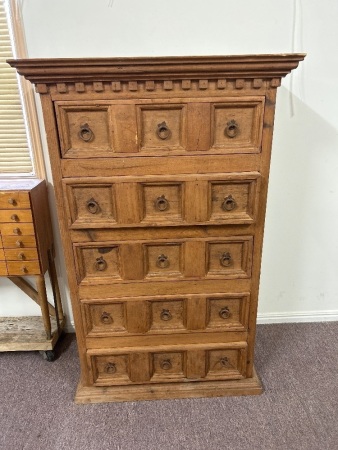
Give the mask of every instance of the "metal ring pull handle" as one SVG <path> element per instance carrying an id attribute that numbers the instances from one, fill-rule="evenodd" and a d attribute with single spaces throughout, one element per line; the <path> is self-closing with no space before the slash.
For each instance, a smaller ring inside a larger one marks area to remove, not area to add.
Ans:
<path id="1" fill-rule="evenodd" d="M 232 196 L 233 195 L 228 195 L 230 196 L 225 197 L 223 202 L 221 206 L 224 211 L 231 211 L 235 209 L 237 205 L 236 201 L 235 200 Z"/>
<path id="2" fill-rule="evenodd" d="M 219 361 L 222 367 L 229 367 L 229 359 L 226 357 L 221 357 Z"/>
<path id="3" fill-rule="evenodd" d="M 155 202 L 155 207 L 160 211 L 166 211 L 169 207 L 169 202 L 165 197 L 163 194 L 162 196 L 158 197 Z"/>
<path id="4" fill-rule="evenodd" d="M 157 267 L 162 269 L 165 268 L 169 267 L 170 263 L 168 256 L 162 254 L 158 256 L 156 263 Z"/>
<path id="5" fill-rule="evenodd" d="M 225 134 L 230 138 L 234 138 L 238 135 L 239 131 L 239 127 L 238 123 L 234 120 L 232 120 L 228 122 L 225 129 Z"/>
<path id="6" fill-rule="evenodd" d="M 165 140 L 170 138 L 171 136 L 171 131 L 167 125 L 165 121 L 157 125 L 156 135 L 162 140 Z"/>
<path id="7" fill-rule="evenodd" d="M 223 319 L 227 319 L 229 318 L 231 314 L 229 308 L 227 307 L 222 308 L 219 312 L 219 316 Z"/>
<path id="8" fill-rule="evenodd" d="M 90 127 L 89 127 L 88 123 L 86 123 L 81 125 L 80 126 L 79 137 L 85 142 L 89 142 L 93 140 L 94 136 L 94 134 Z"/>
<path id="9" fill-rule="evenodd" d="M 162 360 L 160 363 L 160 365 L 161 369 L 166 370 L 170 370 L 172 368 L 172 364 L 170 360 L 171 359 L 166 359 L 168 360 Z"/>
<path id="10" fill-rule="evenodd" d="M 164 308 L 161 312 L 160 317 L 161 320 L 166 321 L 170 321 L 172 319 L 172 315 L 169 310 L 165 309 Z"/>
<path id="11" fill-rule="evenodd" d="M 89 213 L 93 214 L 97 214 L 99 212 L 100 208 L 98 202 L 95 201 L 94 198 L 92 198 L 86 202 L 86 207 Z"/>
<path id="12" fill-rule="evenodd" d="M 228 252 L 224 252 L 220 257 L 220 264 L 225 267 L 229 267 L 233 262 L 231 254 Z"/>
<path id="13" fill-rule="evenodd" d="M 110 362 L 106 364 L 105 367 L 104 371 L 108 374 L 115 374 L 117 370 L 116 368 L 116 364 Z"/>
<path id="14" fill-rule="evenodd" d="M 102 271 L 106 270 L 107 266 L 107 263 L 103 257 L 103 256 L 96 258 L 95 267 L 96 270 L 98 271 Z"/>
<path id="15" fill-rule="evenodd" d="M 104 311 L 103 311 L 101 315 L 100 320 L 103 324 L 109 324 L 113 323 L 113 319 L 111 315 L 108 313 Z"/>

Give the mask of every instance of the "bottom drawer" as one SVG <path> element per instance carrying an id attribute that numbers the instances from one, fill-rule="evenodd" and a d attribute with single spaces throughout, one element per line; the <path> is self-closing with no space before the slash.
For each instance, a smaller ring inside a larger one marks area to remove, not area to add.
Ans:
<path id="1" fill-rule="evenodd" d="M 11 261 L 7 261 L 7 265 L 8 273 L 9 276 L 16 276 L 33 275 L 40 274 L 41 272 L 40 268 L 39 261 L 29 261 L 21 262 Z"/>
<path id="2" fill-rule="evenodd" d="M 242 342 L 229 345 L 219 344 L 166 347 L 166 346 L 148 348 L 125 348 L 101 353 L 97 350 L 89 350 L 87 356 L 93 385 L 100 386 L 170 382 L 223 380 L 232 379 L 240 379 L 245 377 L 246 359 L 246 343 Z"/>
<path id="3" fill-rule="evenodd" d="M 4 261 L 0 261 L 0 276 L 7 276 L 8 272 L 7 274 L 7 269 L 6 262 Z"/>

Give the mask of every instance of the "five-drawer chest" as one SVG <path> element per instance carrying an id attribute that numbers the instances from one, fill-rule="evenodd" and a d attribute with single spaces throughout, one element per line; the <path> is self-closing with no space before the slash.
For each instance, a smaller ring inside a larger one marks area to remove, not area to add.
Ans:
<path id="1" fill-rule="evenodd" d="M 34 84 L 41 98 L 73 308 L 81 366 L 81 378 L 76 396 L 77 402 L 91 402 L 253 394 L 261 393 L 261 386 L 253 366 L 258 291 L 276 92 L 282 77 L 289 73 L 305 56 L 301 54 L 275 55 L 133 58 L 45 59 L 13 60 L 9 63 Z"/>

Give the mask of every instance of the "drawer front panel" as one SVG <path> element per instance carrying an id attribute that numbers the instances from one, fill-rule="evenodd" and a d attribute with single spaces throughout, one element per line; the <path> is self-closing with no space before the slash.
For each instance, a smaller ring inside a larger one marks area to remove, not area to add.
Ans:
<path id="1" fill-rule="evenodd" d="M 113 142 L 112 137 L 113 135 L 112 126 L 111 112 L 109 104 L 100 104 L 78 105 L 66 102 L 56 102 L 56 111 L 61 147 L 62 157 L 72 158 L 80 156 L 85 157 L 99 157 L 110 156 L 113 151 Z"/>
<path id="2" fill-rule="evenodd" d="M 93 178 L 64 180 L 64 192 L 66 200 L 69 221 L 69 225 L 73 228 L 99 228 L 133 226 L 152 226 L 205 224 L 237 224 L 254 223 L 256 216 L 260 177 L 258 172 L 245 173 L 190 176 L 143 177 L 139 178 L 127 177 L 127 181 L 123 182 L 123 177 L 94 179 Z"/>
<path id="3" fill-rule="evenodd" d="M 241 374 L 245 374 L 246 356 L 246 349 L 219 349 L 215 350 L 211 350 L 207 351 L 206 360 L 206 379 L 210 380 L 223 379 L 226 375 L 230 378 L 234 378 Z"/>
<path id="4" fill-rule="evenodd" d="M 39 262 L 37 261 L 18 262 L 12 261 L 7 261 L 7 265 L 8 273 L 9 276 L 13 276 L 18 275 L 16 276 L 33 275 L 40 274 L 41 272 L 39 264 Z"/>
<path id="5" fill-rule="evenodd" d="M 121 272 L 120 251 L 119 246 L 111 246 L 103 244 L 101 247 L 77 247 L 76 252 L 77 250 L 78 269 L 80 278 L 92 279 L 106 277 L 121 280 Z"/>
<path id="6" fill-rule="evenodd" d="M 217 149 L 229 153 L 250 153 L 259 152 L 260 145 L 262 137 L 262 121 L 264 108 L 264 104 L 260 101 L 254 101 L 248 102 L 242 99 L 238 99 L 235 101 L 229 101 L 222 103 L 216 103 L 212 104 L 211 122 L 212 124 L 212 149 Z"/>
<path id="7" fill-rule="evenodd" d="M 251 269 L 253 240 L 253 236 L 242 236 L 238 237 L 230 237 L 217 240 L 209 239 L 199 239 L 179 240 L 175 242 L 166 241 L 109 242 L 90 244 L 74 244 L 78 281 L 94 282 L 93 280 L 109 283 L 124 280 L 168 280 L 188 278 L 196 278 L 200 279 L 209 278 L 247 278 L 251 276 Z"/>
<path id="8" fill-rule="evenodd" d="M 33 235 L 28 236 L 22 235 L 14 235 L 12 236 L 3 236 L 3 244 L 4 248 L 31 248 L 36 247 L 36 243 L 35 236 Z"/>
<path id="9" fill-rule="evenodd" d="M 5 253 L 3 249 L 4 248 L 0 248 L 0 261 L 4 261 L 5 259 Z"/>
<path id="10" fill-rule="evenodd" d="M 10 261 L 10 260 L 15 261 L 15 260 L 22 261 L 33 260 L 37 260 L 38 258 L 38 254 L 36 248 L 27 248 L 23 249 L 5 249 L 5 253 L 6 259 Z"/>
<path id="11" fill-rule="evenodd" d="M 30 202 L 29 193 L 25 191 L 0 191 L 0 209 L 27 209 L 31 207 Z"/>
<path id="12" fill-rule="evenodd" d="M 22 223 L 18 224 L 6 223 L 0 223 L 0 229 L 4 239 L 6 235 L 7 236 L 18 236 L 18 237 L 26 235 L 34 235 L 34 228 L 33 223 Z"/>
<path id="13" fill-rule="evenodd" d="M 0 222 L 8 222 L 12 223 L 27 222 L 32 222 L 32 214 L 30 210 L 17 210 L 13 211 L 13 209 L 1 210 L 0 208 Z"/>
<path id="14" fill-rule="evenodd" d="M 78 102 L 70 101 L 55 101 L 58 128 L 61 144 L 61 153 L 63 158 L 91 158 L 145 155 L 167 156 L 171 154 L 180 155 L 207 152 L 213 154 L 248 153 L 260 153 L 264 105 L 264 96 L 253 97 L 248 96 L 240 98 L 224 98 L 216 101 L 212 98 L 198 99 L 158 99 L 155 103 L 152 99 L 116 101 L 103 100 Z"/>
<path id="15" fill-rule="evenodd" d="M 87 360 L 91 372 L 94 385 L 102 386 L 147 383 L 215 380 L 240 379 L 245 376 L 246 354 L 246 346 L 244 342 L 233 345 L 203 345 L 166 347 L 162 346 L 155 348 L 125 348 L 118 350 L 108 351 L 104 354 L 96 354 L 91 351 L 88 352 Z"/>
<path id="16" fill-rule="evenodd" d="M 207 247 L 207 256 L 208 260 L 207 267 L 207 276 L 216 277 L 222 277 L 228 275 L 241 276 L 250 275 L 251 271 L 251 250 L 248 241 L 244 241 L 240 239 L 238 241 L 234 240 L 230 241 L 208 242 Z"/>
<path id="17" fill-rule="evenodd" d="M 8 275 L 6 262 L 0 260 L 0 276 L 6 276 Z"/>
<path id="18" fill-rule="evenodd" d="M 138 132 L 140 143 L 140 151 L 165 150 L 185 150 L 186 146 L 186 105 L 172 104 L 165 104 L 163 105 L 150 105 L 138 106 L 139 129 Z"/>
<path id="19" fill-rule="evenodd" d="M 190 295 L 181 297 L 169 296 L 141 297 L 137 298 L 107 299 L 108 300 L 82 302 L 85 331 L 88 337 L 101 336 L 109 336 L 146 334 L 163 334 L 208 331 L 212 332 L 235 331 L 245 331 L 247 327 L 248 316 L 249 294 L 215 294 Z"/>

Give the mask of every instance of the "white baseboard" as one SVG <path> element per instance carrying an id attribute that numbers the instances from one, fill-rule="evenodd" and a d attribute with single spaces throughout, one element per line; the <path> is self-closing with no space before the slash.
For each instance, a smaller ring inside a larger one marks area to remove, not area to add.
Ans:
<path id="1" fill-rule="evenodd" d="M 297 312 L 271 313 L 259 313 L 257 319 L 258 324 L 288 323 L 307 322 L 315 322 L 338 321 L 338 310 L 331 310 L 326 311 L 319 311 Z M 74 333 L 75 329 L 74 322 L 67 322 L 65 329 L 65 333 Z"/>
<path id="2" fill-rule="evenodd" d="M 295 312 L 271 313 L 258 313 L 257 320 L 258 325 L 259 324 L 288 323 L 307 322 L 315 322 L 334 321 L 338 321 L 338 310 L 328 310 L 326 311 L 317 311 Z"/>

